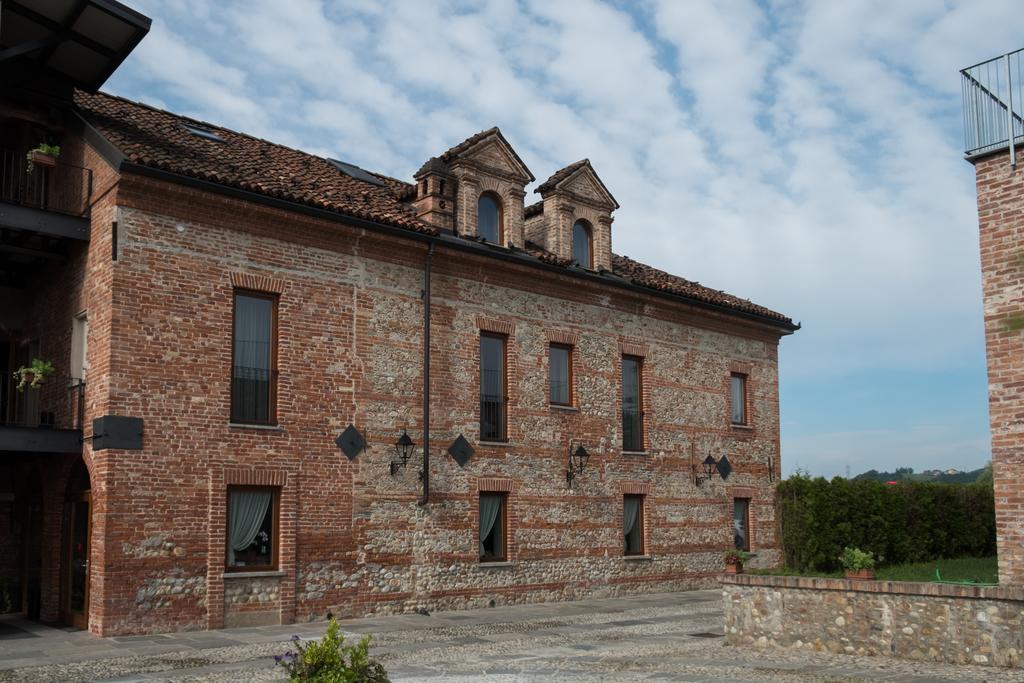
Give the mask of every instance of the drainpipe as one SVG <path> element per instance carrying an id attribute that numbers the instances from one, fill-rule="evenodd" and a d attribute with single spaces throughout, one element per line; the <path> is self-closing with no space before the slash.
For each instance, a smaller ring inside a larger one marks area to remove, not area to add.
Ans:
<path id="1" fill-rule="evenodd" d="M 423 350 L 423 404 L 422 408 L 423 438 L 423 467 L 422 474 L 423 492 L 419 504 L 424 507 L 429 501 L 429 484 L 430 470 L 429 466 L 430 444 L 430 331 L 431 309 L 431 269 L 434 244 L 431 240 L 428 246 L 425 263 L 424 273 L 423 300 L 424 311 Z"/>

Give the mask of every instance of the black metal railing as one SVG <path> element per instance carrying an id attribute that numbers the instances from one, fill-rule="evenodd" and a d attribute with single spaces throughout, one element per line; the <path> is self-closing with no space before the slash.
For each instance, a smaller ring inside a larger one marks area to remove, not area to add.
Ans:
<path id="1" fill-rule="evenodd" d="M 75 216 L 83 217 L 88 215 L 92 185 L 92 170 L 61 162 L 58 158 L 56 165 L 51 167 L 35 164 L 30 165 L 27 160 L 26 153 L 7 149 L 0 149 L 0 201 Z"/>
<path id="2" fill-rule="evenodd" d="M 20 377 L 13 372 L 8 370 L 0 372 L 0 427 L 24 427 L 46 429 L 82 429 L 84 418 L 84 397 L 85 383 L 82 379 L 50 375 L 33 388 L 29 382 L 19 389 Z"/>
<path id="3" fill-rule="evenodd" d="M 484 441 L 503 441 L 507 440 L 506 423 L 506 402 L 504 396 L 492 394 L 481 394 L 480 401 L 480 439 Z"/>
<path id="4" fill-rule="evenodd" d="M 643 412 L 635 410 L 623 409 L 622 414 L 623 438 L 623 450 L 628 451 L 643 451 Z"/>
<path id="5" fill-rule="evenodd" d="M 232 385 L 231 421 L 239 423 L 268 424 L 274 422 L 277 372 L 266 368 L 249 367 L 233 365 Z"/>
<path id="6" fill-rule="evenodd" d="M 1018 148 L 1024 141 L 1024 82 L 1024 48 L 961 70 L 966 154 L 972 156 L 986 153 L 1008 146 L 1011 142 Z"/>

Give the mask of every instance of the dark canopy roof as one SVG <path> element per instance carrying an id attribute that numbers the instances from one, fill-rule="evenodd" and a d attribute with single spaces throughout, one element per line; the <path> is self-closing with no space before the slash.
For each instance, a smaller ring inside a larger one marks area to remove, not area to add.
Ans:
<path id="1" fill-rule="evenodd" d="M 113 0 L 4 0 L 0 5 L 0 55 L 5 81 L 10 74 L 34 75 L 43 72 L 89 92 L 95 92 L 118 67 L 148 32 L 151 24 L 149 18 Z"/>

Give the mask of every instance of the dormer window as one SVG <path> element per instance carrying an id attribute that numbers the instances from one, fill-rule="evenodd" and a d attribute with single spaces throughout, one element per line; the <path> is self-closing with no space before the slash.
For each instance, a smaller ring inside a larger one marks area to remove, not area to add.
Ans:
<path id="1" fill-rule="evenodd" d="M 502 209 L 500 201 L 496 196 L 490 193 L 486 193 L 481 195 L 478 201 L 477 220 L 477 233 L 480 238 L 490 243 L 502 245 L 503 241 Z"/>
<path id="2" fill-rule="evenodd" d="M 588 222 L 581 220 L 577 220 L 574 225 L 572 232 L 572 259 L 575 264 L 587 268 L 593 268 L 592 253 L 592 232 Z"/>

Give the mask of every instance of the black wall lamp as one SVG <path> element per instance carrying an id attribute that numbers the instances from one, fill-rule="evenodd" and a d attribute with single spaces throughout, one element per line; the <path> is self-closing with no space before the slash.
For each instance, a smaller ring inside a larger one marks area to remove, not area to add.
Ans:
<path id="1" fill-rule="evenodd" d="M 393 477 L 401 469 L 407 466 L 409 460 L 413 453 L 415 448 L 415 444 L 403 428 L 403 432 L 395 444 L 396 459 L 391 460 L 389 467 L 390 473 Z"/>
<path id="2" fill-rule="evenodd" d="M 587 462 L 589 458 L 589 454 L 581 443 L 573 450 L 570 443 L 570 449 L 568 465 L 566 472 L 566 478 L 567 486 L 571 489 L 573 480 L 579 476 L 584 470 Z"/>
<path id="3" fill-rule="evenodd" d="M 703 482 L 711 480 L 716 473 L 720 475 L 723 480 L 727 479 L 731 472 L 732 468 L 727 456 L 723 455 L 717 462 L 713 456 L 709 455 L 703 460 L 704 476 L 696 474 L 696 467 L 694 467 L 694 477 L 695 485 L 699 487 Z"/>

